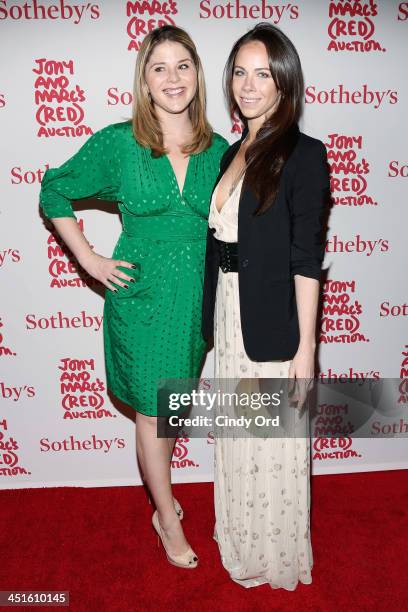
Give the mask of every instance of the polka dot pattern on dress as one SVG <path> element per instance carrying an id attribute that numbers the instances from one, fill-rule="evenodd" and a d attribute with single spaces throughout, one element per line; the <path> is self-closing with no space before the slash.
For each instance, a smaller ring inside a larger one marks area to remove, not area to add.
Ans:
<path id="1" fill-rule="evenodd" d="M 126 289 L 118 286 L 117 293 L 106 291 L 103 322 L 106 374 L 109 389 L 120 399 L 142 413 L 153 416 L 157 415 L 157 388 L 159 379 L 174 378 L 194 378 L 198 375 L 206 347 L 201 334 L 201 308 L 208 212 L 211 192 L 218 173 L 220 160 L 229 143 L 221 136 L 214 134 L 212 144 L 206 151 L 190 156 L 184 188 L 181 194 L 168 156 L 152 157 L 150 150 L 139 145 L 134 138 L 130 121 L 107 126 L 90 137 L 77 153 L 61 166 L 47 171 L 44 175 L 40 197 L 40 205 L 47 217 L 75 217 L 72 207 L 72 200 L 91 197 L 118 202 L 124 228 L 111 257 L 135 264 L 135 269 L 122 268 L 136 280 Z"/>
<path id="2" fill-rule="evenodd" d="M 247 588 L 267 583 L 273 588 L 282 588 L 293 591 L 299 582 L 310 585 L 313 557 L 310 536 L 310 444 L 308 438 L 216 437 L 214 449 L 214 491 L 216 522 L 214 537 L 218 543 L 223 565 L 234 581 Z M 215 355 L 215 377 L 220 379 L 267 378 L 287 377 L 291 362 L 253 362 L 246 355 L 242 337 L 239 302 L 238 274 L 224 273 L 220 269 L 216 297 L 214 329 Z M 237 242 L 237 216 L 242 179 L 219 213 L 215 208 L 216 189 L 213 195 L 210 210 L 209 223 L 215 230 L 215 238 L 230 242 Z"/>

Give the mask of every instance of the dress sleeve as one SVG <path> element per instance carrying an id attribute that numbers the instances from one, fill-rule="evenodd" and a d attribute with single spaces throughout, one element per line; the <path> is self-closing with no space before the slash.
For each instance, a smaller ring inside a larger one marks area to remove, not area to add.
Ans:
<path id="1" fill-rule="evenodd" d="M 42 182 L 40 196 L 40 205 L 45 215 L 50 218 L 63 217 L 76 217 L 72 208 L 72 201 L 84 198 L 95 198 L 113 201 L 117 200 L 119 182 L 118 169 L 115 160 L 115 136 L 113 126 L 107 126 L 90 137 L 79 150 L 76 154 L 58 168 L 49 169 L 45 172 Z"/>
<path id="2" fill-rule="evenodd" d="M 292 278 L 295 274 L 320 280 L 321 270 L 325 249 L 325 238 L 323 234 L 323 221 L 330 196 L 330 180 L 325 147 L 321 141 L 314 140 L 313 145 L 299 152 L 300 153 L 294 179 L 294 186 L 291 201 L 292 227 L 291 254 L 291 272 Z"/>

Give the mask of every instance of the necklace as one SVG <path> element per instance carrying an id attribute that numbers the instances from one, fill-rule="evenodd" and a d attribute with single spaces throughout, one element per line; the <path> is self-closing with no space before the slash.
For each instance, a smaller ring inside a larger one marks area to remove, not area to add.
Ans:
<path id="1" fill-rule="evenodd" d="M 238 184 L 243 176 L 245 172 L 245 166 L 243 170 L 243 171 L 240 172 L 238 176 L 233 182 L 230 187 L 228 191 L 228 194 L 230 197 L 235 190 Z"/>

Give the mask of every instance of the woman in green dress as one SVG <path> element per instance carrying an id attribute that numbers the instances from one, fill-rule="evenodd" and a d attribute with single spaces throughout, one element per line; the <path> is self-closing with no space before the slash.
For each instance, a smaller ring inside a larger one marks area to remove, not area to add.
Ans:
<path id="1" fill-rule="evenodd" d="M 202 67 L 193 42 L 187 33 L 177 27 L 165 26 L 151 32 L 145 39 L 138 54 L 135 75 L 133 121 L 110 125 L 91 136 L 78 152 L 59 168 L 48 170 L 44 176 L 40 198 L 41 207 L 84 270 L 106 286 L 104 313 L 104 346 L 108 387 L 119 398 L 136 410 L 136 439 L 139 462 L 157 509 L 153 516 L 153 525 L 162 540 L 169 561 L 181 567 L 197 567 L 198 559 L 186 540 L 181 525 L 182 509 L 171 493 L 170 463 L 175 439 L 157 438 L 157 384 L 160 379 L 198 377 L 206 346 L 201 334 L 201 304 L 208 211 L 211 191 L 219 170 L 220 159 L 229 143 L 213 132 L 205 117 L 205 88 Z M 77 222 L 71 204 L 72 200 L 90 197 L 117 201 L 122 218 L 123 230 L 110 259 L 93 252 Z"/>

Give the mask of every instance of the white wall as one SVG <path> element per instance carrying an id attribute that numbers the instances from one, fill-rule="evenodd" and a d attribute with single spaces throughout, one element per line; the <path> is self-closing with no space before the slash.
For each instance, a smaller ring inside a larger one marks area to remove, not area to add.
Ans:
<path id="1" fill-rule="evenodd" d="M 188 30 L 196 42 L 205 68 L 208 90 L 208 116 L 215 129 L 232 142 L 237 136 L 223 104 L 221 77 L 224 63 L 234 41 L 264 16 L 281 27 L 295 43 L 303 63 L 306 85 L 305 111 L 301 128 L 330 146 L 335 134 L 354 140 L 346 149 L 337 138 L 333 152 L 346 153 L 357 166 L 333 170 L 333 195 L 337 200 L 331 216 L 325 265 L 330 268 L 327 295 L 336 295 L 336 280 L 349 284 L 340 288 L 343 301 L 361 314 L 334 314 L 324 319 L 324 341 L 320 347 L 321 373 L 327 376 L 342 374 L 400 378 L 408 342 L 407 315 L 406 249 L 408 160 L 406 142 L 408 2 L 352 3 L 362 15 L 329 16 L 332 2 L 302 0 L 295 4 L 273 1 L 213 0 L 139 3 L 139 14 L 125 14 L 129 3 L 103 1 L 73 5 L 69 0 L 40 1 L 3 0 L 0 4 L 0 27 L 3 62 L 0 83 L 0 116 L 2 140 L 0 258 L 2 296 L 0 308 L 0 488 L 66 485 L 121 485 L 141 482 L 136 471 L 133 414 L 126 416 L 114 407 L 106 394 L 101 323 L 103 299 L 87 287 L 77 286 L 77 275 L 64 256 L 52 251 L 56 244 L 39 217 L 38 196 L 43 169 L 61 164 L 85 142 L 87 128 L 93 131 L 129 117 L 136 44 L 143 38 L 143 28 L 173 22 Z M 347 458 L 338 439 L 335 458 L 314 459 L 314 473 L 391 469 L 407 466 L 407 440 L 352 440 Z M 42 60 L 67 63 L 63 71 L 69 82 L 68 89 L 83 88 L 85 99 L 77 106 L 54 102 L 49 117 L 35 100 L 36 71 Z M 178 442 L 174 467 L 174 481 L 212 480 L 212 439 Z M 90 381 L 98 381 L 99 392 L 83 395 L 86 406 L 79 410 L 78 418 L 64 418 L 67 399 L 60 393 L 61 360 L 82 360 Z M 96 251 L 110 256 L 120 231 L 120 220 L 112 211 L 82 210 L 78 215 Z M 68 135 L 45 136 L 40 133 L 57 127 Z M 208 357 L 203 376 L 212 376 L 212 355 Z M 61 120 L 55 120 L 57 106 L 61 106 Z M 147 4 L 154 9 L 151 16 L 144 8 Z M 316 453 L 323 441 L 315 440 Z M 336 51 L 327 47 L 347 47 Z"/>

